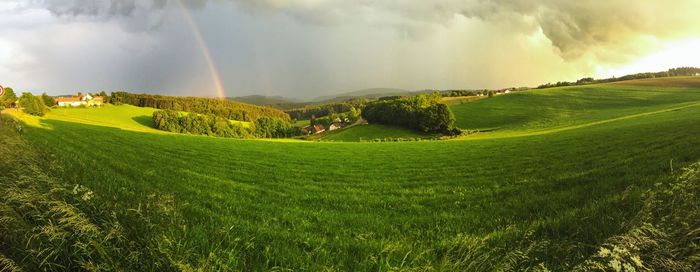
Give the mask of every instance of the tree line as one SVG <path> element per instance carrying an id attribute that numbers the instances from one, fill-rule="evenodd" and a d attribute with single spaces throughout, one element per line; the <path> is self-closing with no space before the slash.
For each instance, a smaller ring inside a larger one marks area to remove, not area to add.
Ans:
<path id="1" fill-rule="evenodd" d="M 560 87 L 582 85 L 598 83 L 606 83 L 639 79 L 660 78 L 680 76 L 694 76 L 700 74 L 700 68 L 694 67 L 680 67 L 676 68 L 673 68 L 666 71 L 639 73 L 627 75 L 620 77 L 615 77 L 603 79 L 596 79 L 589 77 L 583 78 L 573 82 L 562 81 L 555 83 L 549 83 L 540 85 L 536 88 L 540 89 L 556 87 Z"/>
<path id="2" fill-rule="evenodd" d="M 234 138 L 280 138 L 291 137 L 301 135 L 300 129 L 283 120 L 264 116 L 257 119 L 248 126 L 242 124 L 213 114 L 184 113 L 172 110 L 159 110 L 154 112 L 152 116 L 155 128 L 166 131 L 173 132 L 199 135 L 203 135 Z"/>
<path id="3" fill-rule="evenodd" d="M 462 131 L 454 126 L 455 119 L 453 114 L 447 105 L 440 103 L 441 96 L 438 92 L 429 95 L 423 94 L 412 97 L 403 97 L 395 99 L 384 99 L 375 101 L 367 104 L 362 111 L 361 116 L 370 123 L 374 123 L 399 126 L 426 132 L 435 132 L 450 135 L 460 135 Z"/>
<path id="4" fill-rule="evenodd" d="M 257 106 L 229 100 L 223 100 L 211 98 L 189 97 L 179 97 L 143 94 L 136 94 L 125 92 L 112 92 L 110 99 L 110 103 L 117 105 L 122 104 L 127 104 L 142 107 L 151 107 L 159 109 L 168 110 L 190 112 L 207 115 L 214 115 L 228 120 L 249 121 L 254 121 L 262 117 L 270 117 L 286 121 L 290 120 L 289 115 L 280 110 L 268 107 Z"/>
<path id="5" fill-rule="evenodd" d="M 0 110 L 6 108 L 19 107 L 27 114 L 38 116 L 44 116 L 49 111 L 49 107 L 54 106 L 56 103 L 53 98 L 44 93 L 40 96 L 35 96 L 29 92 L 23 92 L 21 96 L 17 97 L 14 91 L 11 87 L 4 87 L 5 94 L 0 97 Z"/>
<path id="6" fill-rule="evenodd" d="M 307 105 L 301 108 L 292 109 L 284 111 L 293 119 L 298 120 L 302 120 L 311 119 L 312 116 L 317 117 L 328 116 L 334 113 L 342 113 L 351 111 L 353 108 L 358 109 L 362 107 L 370 100 L 366 98 L 357 98 L 355 99 L 351 99 L 347 101 L 339 103 L 333 103 L 317 105 Z"/>

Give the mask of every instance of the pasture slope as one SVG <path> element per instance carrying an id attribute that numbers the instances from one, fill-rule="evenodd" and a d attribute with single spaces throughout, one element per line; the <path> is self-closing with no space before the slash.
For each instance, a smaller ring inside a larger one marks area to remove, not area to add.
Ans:
<path id="1" fill-rule="evenodd" d="M 640 214 L 649 204 L 650 192 L 674 180 L 672 174 L 700 159 L 700 89 L 697 79 L 683 79 L 693 84 L 660 87 L 634 83 L 597 85 L 527 91 L 452 106 L 461 128 L 495 130 L 454 140 L 387 143 L 318 142 L 239 140 L 155 132 L 139 119 L 148 109 L 105 107 L 105 119 L 84 109 L 54 111 L 23 130 L 23 137 L 51 163 L 50 175 L 68 188 L 79 188 L 77 196 L 90 191 L 90 197 L 76 200 L 78 206 L 100 207 L 78 211 L 101 230 L 113 230 L 122 240 L 113 243 L 109 262 L 152 270 L 307 270 L 380 271 L 412 269 L 454 271 L 528 270 L 572 270 L 587 265 L 605 243 L 638 227 Z M 69 258 L 47 260 L 71 267 L 83 266 Z M 134 243 L 144 250 L 131 254 L 119 251 Z"/>
<path id="2" fill-rule="evenodd" d="M 319 140 L 324 141 L 354 142 L 380 140 L 400 138 L 410 140 L 422 139 L 431 137 L 431 135 L 426 133 L 422 133 L 414 130 L 398 127 L 389 126 L 377 124 L 361 124 L 335 131 L 330 131 L 320 135 Z"/>

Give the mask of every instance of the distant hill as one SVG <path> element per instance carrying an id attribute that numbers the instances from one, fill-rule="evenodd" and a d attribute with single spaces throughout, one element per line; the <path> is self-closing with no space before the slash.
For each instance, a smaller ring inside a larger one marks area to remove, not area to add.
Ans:
<path id="1" fill-rule="evenodd" d="M 363 97 L 364 98 L 377 98 L 387 96 L 408 95 L 412 95 L 416 93 L 408 90 L 395 88 L 369 88 L 355 91 L 342 93 L 334 95 L 317 97 L 312 101 L 319 102 L 340 102 L 355 98 Z"/>
<path id="2" fill-rule="evenodd" d="M 263 106 L 261 105 L 287 104 L 300 102 L 297 100 L 280 96 L 274 96 L 254 95 L 245 96 L 228 98 L 226 99 L 245 103 L 250 104 Z"/>

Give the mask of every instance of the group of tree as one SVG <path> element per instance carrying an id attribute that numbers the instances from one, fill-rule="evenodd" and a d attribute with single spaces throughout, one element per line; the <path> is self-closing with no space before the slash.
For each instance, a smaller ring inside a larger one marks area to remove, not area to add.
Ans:
<path id="1" fill-rule="evenodd" d="M 11 87 L 5 87 L 4 90 L 5 91 L 4 95 L 0 96 L 0 110 L 5 108 L 20 107 L 24 112 L 32 115 L 41 116 L 46 115 L 44 114 L 50 110 L 48 108 L 56 105 L 56 100 L 52 97 L 45 93 L 38 97 L 29 92 L 25 92 L 19 97 L 17 97 L 14 91 Z"/>
<path id="2" fill-rule="evenodd" d="M 55 99 L 47 94 L 48 93 L 44 93 L 41 95 L 41 99 L 47 107 L 52 107 L 57 105 L 56 99 Z"/>
<path id="3" fill-rule="evenodd" d="M 29 92 L 25 92 L 18 98 L 18 105 L 25 113 L 37 116 L 44 116 L 49 110 L 44 101 L 42 97 L 38 97 Z"/>
<path id="4" fill-rule="evenodd" d="M 588 77 L 580 79 L 575 82 L 559 81 L 561 82 L 543 84 L 537 87 L 538 89 L 582 85 L 598 83 L 605 83 L 623 81 L 639 79 L 660 78 L 680 76 L 695 76 L 700 74 L 700 68 L 694 67 L 680 67 L 678 68 L 673 68 L 666 71 L 656 72 L 639 73 L 627 75 L 620 77 L 615 77 L 603 79 L 596 79 Z"/>
<path id="5" fill-rule="evenodd" d="M 16 95 L 11 87 L 4 87 L 4 91 L 5 91 L 4 95 L 0 96 L 0 110 L 4 109 L 5 108 L 10 108 L 14 106 L 18 99 Z"/>
<path id="6" fill-rule="evenodd" d="M 307 105 L 301 108 L 298 108 L 284 111 L 293 119 L 298 120 L 302 120 L 311 119 L 312 116 L 317 117 L 329 116 L 334 113 L 342 113 L 349 112 L 354 109 L 356 110 L 362 107 L 371 100 L 364 98 L 357 98 L 338 103 L 321 104 L 319 105 L 317 104 Z"/>
<path id="7" fill-rule="evenodd" d="M 505 91 L 522 91 L 530 88 L 522 87 L 517 88 L 515 87 L 508 88 L 499 90 L 490 90 L 486 89 L 478 90 L 447 90 L 439 91 L 442 97 L 453 97 L 476 96 L 487 96 L 491 97 L 497 93 L 501 93 Z"/>
<path id="8" fill-rule="evenodd" d="M 403 97 L 395 99 L 383 99 L 368 103 L 362 111 L 362 117 L 370 123 L 384 124 L 404 127 L 425 132 L 432 132 L 441 133 L 449 135 L 457 135 L 462 132 L 454 126 L 455 119 L 453 114 L 447 105 L 440 103 L 441 96 L 438 92 L 431 94 L 423 94 L 412 97 Z"/>
<path id="9" fill-rule="evenodd" d="M 332 112 L 326 116 L 318 117 L 318 118 L 314 115 L 311 116 L 310 121 L 310 125 L 322 125 L 325 127 L 327 127 L 334 123 L 338 123 L 344 126 L 352 124 L 356 122 L 360 119 L 361 115 L 360 116 L 361 111 L 355 107 L 351 107 L 349 111 L 341 113 L 334 113 Z"/>
<path id="10" fill-rule="evenodd" d="M 301 135 L 301 130 L 297 127 L 286 121 L 274 118 L 268 117 L 261 117 L 254 121 L 252 127 L 253 125 L 254 136 L 260 138 L 288 138 Z"/>
<path id="11" fill-rule="evenodd" d="M 443 98 L 444 97 L 454 97 L 471 96 L 475 96 L 482 93 L 482 92 L 486 92 L 486 90 L 446 90 L 440 92 Z"/>
<path id="12" fill-rule="evenodd" d="M 293 126 L 287 121 L 275 118 L 264 116 L 257 119 L 248 126 L 242 124 L 213 114 L 184 113 L 172 110 L 160 110 L 154 112 L 152 116 L 155 127 L 161 130 L 172 132 L 233 138 L 251 138 L 255 137 L 264 138 L 276 138 L 291 137 L 300 135 L 300 129 Z"/>
<path id="13" fill-rule="evenodd" d="M 122 104 L 128 104 L 141 107 L 151 107 L 159 109 L 168 110 L 190 112 L 206 115 L 214 115 L 228 120 L 249 121 L 254 121 L 261 117 L 269 117 L 279 119 L 286 121 L 290 120 L 289 115 L 280 110 L 269 107 L 257 106 L 229 100 L 224 100 L 211 98 L 189 97 L 179 97 L 155 95 L 143 94 L 136 94 L 125 92 L 112 92 L 110 99 L 110 103 L 117 105 Z"/>

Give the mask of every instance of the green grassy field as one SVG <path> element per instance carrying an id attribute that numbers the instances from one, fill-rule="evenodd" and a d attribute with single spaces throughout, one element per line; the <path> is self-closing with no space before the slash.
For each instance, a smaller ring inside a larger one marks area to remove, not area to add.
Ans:
<path id="1" fill-rule="evenodd" d="M 162 131 L 153 128 L 153 124 L 152 113 L 157 110 L 153 108 L 145 108 L 128 105 L 124 105 L 116 106 L 108 104 L 98 108 L 53 108 L 47 115 L 47 119 L 103 126 L 117 127 L 126 130 L 158 133 L 162 133 Z"/>
<path id="2" fill-rule="evenodd" d="M 397 127 L 388 126 L 376 124 L 362 124 L 335 131 L 326 132 L 320 139 L 322 141 L 356 142 L 365 141 L 372 141 L 376 139 L 400 138 L 405 139 L 419 139 L 432 137 L 431 135 L 408 129 Z"/>
<path id="3" fill-rule="evenodd" d="M 55 169 L 49 172 L 69 188 L 79 184 L 94 194 L 88 202 L 98 208 L 83 211 L 98 227 L 107 224 L 94 218 L 114 218 L 122 226 L 119 233 L 157 255 L 115 256 L 128 263 L 149 262 L 147 269 L 321 270 L 382 271 L 401 269 L 463 271 L 518 270 L 545 268 L 570 271 L 592 256 L 611 237 L 627 233 L 639 224 L 639 212 L 645 207 L 650 190 L 672 180 L 672 171 L 700 160 L 700 88 L 639 86 L 614 84 L 540 90 L 505 95 L 452 106 L 461 128 L 499 128 L 495 131 L 454 140 L 388 143 L 314 142 L 288 142 L 228 139 L 153 132 L 144 120 L 136 120 L 150 109 L 107 107 L 99 114 L 73 117 L 80 109 L 56 111 L 39 120 L 25 119 L 42 126 L 28 126 L 23 135 L 32 146 L 51 158 Z M 366 133 L 377 134 L 376 126 L 360 126 L 361 132 L 349 130 L 334 136 L 350 141 Z"/>
<path id="4" fill-rule="evenodd" d="M 457 120 L 456 125 L 461 128 L 468 129 L 493 130 L 490 136 L 519 134 L 546 131 L 580 125 L 627 116 L 689 105 L 700 102 L 700 93 L 697 86 L 698 78 L 675 78 L 673 79 L 654 79 L 650 82 L 666 82 L 662 83 L 651 83 L 644 81 L 619 82 L 614 84 L 591 85 L 565 88 L 556 88 L 518 92 L 451 106 Z M 657 87 L 649 84 L 671 85 L 677 87 Z"/>

